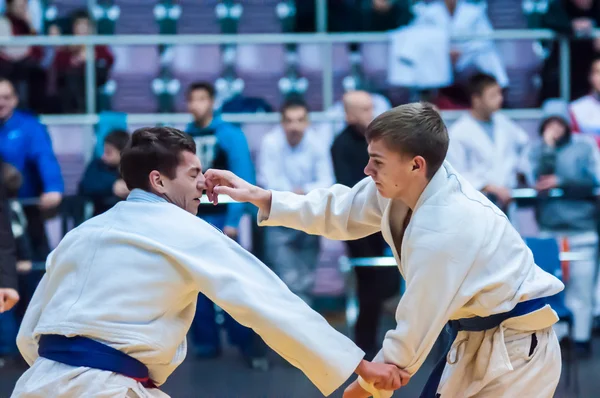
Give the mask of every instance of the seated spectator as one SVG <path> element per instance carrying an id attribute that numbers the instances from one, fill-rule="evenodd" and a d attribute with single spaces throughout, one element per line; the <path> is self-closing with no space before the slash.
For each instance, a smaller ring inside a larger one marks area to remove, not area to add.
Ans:
<path id="1" fill-rule="evenodd" d="M 128 196 L 129 191 L 125 183 L 120 177 L 119 165 L 122 151 L 126 146 L 129 140 L 129 134 L 125 131 L 117 130 L 110 133 L 105 137 L 104 144 L 104 152 L 101 158 L 97 158 L 91 161 L 87 167 L 79 187 L 79 194 L 92 200 L 94 207 L 93 215 L 95 216 L 103 213 Z"/>
<path id="2" fill-rule="evenodd" d="M 593 60 L 588 76 L 591 89 L 589 94 L 572 102 L 570 106 L 570 114 L 574 131 L 593 136 L 600 146 L 600 55 Z"/>
<path id="3" fill-rule="evenodd" d="M 588 68 L 594 58 L 600 55 L 600 38 L 585 40 L 581 40 L 581 37 L 589 36 L 595 28 L 600 27 L 600 0 L 557 0 L 549 2 L 548 11 L 543 16 L 540 27 L 551 29 L 560 34 L 574 37 L 570 42 L 570 70 L 571 82 L 570 101 L 589 93 L 588 74 Z M 541 103 L 547 99 L 560 97 L 560 68 L 559 70 L 560 60 L 559 42 L 554 40 L 550 56 L 546 61 L 542 73 L 542 80 Z"/>
<path id="4" fill-rule="evenodd" d="M 35 117 L 23 112 L 15 110 L 18 102 L 18 98 L 10 81 L 0 78 L 0 144 L 0 155 L 8 163 L 14 166 L 23 177 L 23 183 L 18 195 L 19 199 L 34 199 L 39 197 L 39 205 L 28 204 L 24 206 L 24 211 L 27 217 L 28 225 L 28 233 L 33 245 L 34 261 L 45 261 L 49 251 L 49 246 L 45 230 L 45 217 L 58 207 L 62 200 L 64 186 L 60 168 L 52 147 L 51 139 L 44 125 Z"/>
<path id="5" fill-rule="evenodd" d="M 21 98 L 23 106 L 39 113 L 45 111 L 47 76 L 47 72 L 39 65 L 44 53 L 40 46 L 8 46 L 0 48 L 0 75 L 12 80 L 15 84 Z M 36 35 L 30 19 L 27 0 L 6 0 L 6 11 L 5 18 L 0 24 L 1 34 L 9 36 L 17 36 Z"/>
<path id="6" fill-rule="evenodd" d="M 481 72 L 494 76 L 500 87 L 505 88 L 509 83 L 507 74 L 493 41 L 488 39 L 473 39 L 452 42 L 450 46 L 450 57 L 454 73 L 453 84 L 448 90 L 443 90 L 442 95 L 446 96 L 455 103 L 461 105 L 468 105 L 469 101 L 466 85 L 473 74 Z M 486 12 L 486 7 L 483 3 L 475 3 L 464 0 L 436 0 L 428 3 L 419 3 L 413 7 L 415 18 L 408 28 L 412 27 L 431 26 L 446 31 L 449 37 L 460 35 L 485 35 L 494 31 Z M 411 40 L 429 40 L 423 36 L 422 31 L 418 30 Z"/>
<path id="7" fill-rule="evenodd" d="M 477 189 L 487 195 L 496 205 L 505 211 L 511 200 L 511 190 L 516 187 L 518 180 L 517 175 L 524 167 L 523 158 L 524 150 L 528 142 L 528 136 L 526 132 L 504 115 L 498 112 L 501 108 L 503 100 L 502 90 L 494 77 L 483 74 L 477 74 L 470 79 L 471 109 L 450 126 L 449 131 L 450 143 L 447 158 L 454 168 Z"/>
<path id="8" fill-rule="evenodd" d="M 27 219 L 20 203 L 17 199 L 19 190 L 22 184 L 22 179 L 21 175 L 16 168 L 9 164 L 3 162 L 2 169 L 7 197 L 8 196 L 11 213 L 11 223 L 12 231 L 16 245 L 17 271 L 22 274 L 31 271 L 32 267 L 32 261 L 33 253 L 30 239 L 27 233 Z"/>
<path id="9" fill-rule="evenodd" d="M 281 112 L 281 125 L 284 133 L 277 131 L 264 136 L 259 156 L 258 173 L 258 184 L 269 190 L 291 191 L 303 195 L 315 189 L 330 187 L 334 183 L 331 161 L 328 150 L 311 130 L 307 105 L 299 100 L 289 100 L 283 106 Z M 310 304 L 312 290 L 314 286 L 316 268 L 320 251 L 320 240 L 318 236 L 282 227 L 270 227 L 266 232 L 267 251 L 268 261 L 278 275 L 291 290 Z"/>
<path id="10" fill-rule="evenodd" d="M 600 185 L 600 166 L 598 149 L 592 140 L 582 135 L 572 135 L 568 120 L 569 114 L 565 103 L 561 112 L 546 113 L 539 130 L 540 138 L 530 148 L 528 157 L 531 164 L 530 182 L 539 192 L 536 216 L 542 235 L 550 236 L 560 240 L 567 239 L 570 251 L 583 255 L 583 260 L 570 262 L 570 276 L 566 284 L 565 292 L 566 304 L 573 313 L 574 317 L 573 333 L 576 347 L 579 353 L 591 355 L 591 337 L 595 280 L 597 267 L 598 245 L 597 219 L 598 205 L 592 191 Z M 547 192 L 554 188 L 562 188 L 565 196 L 560 198 L 548 197 Z"/>
<path id="11" fill-rule="evenodd" d="M 68 113 L 79 113 L 85 111 L 85 74 L 86 52 L 85 46 L 77 45 L 63 47 L 58 50 L 55 55 L 53 67 L 56 74 L 56 85 L 62 101 L 62 111 Z M 95 46 L 96 86 L 99 87 L 107 82 L 114 60 L 113 54 L 107 46 Z M 82 36 L 93 34 L 93 27 L 89 15 L 86 11 L 77 11 L 71 15 L 72 25 L 72 31 L 73 35 Z"/>

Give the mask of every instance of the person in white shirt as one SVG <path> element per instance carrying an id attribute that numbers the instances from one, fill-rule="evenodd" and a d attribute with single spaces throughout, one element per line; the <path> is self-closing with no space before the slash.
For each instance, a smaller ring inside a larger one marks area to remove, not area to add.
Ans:
<path id="1" fill-rule="evenodd" d="M 395 86 L 399 85 L 424 89 L 451 86 L 461 89 L 471 75 L 478 72 L 483 72 L 494 76 L 502 88 L 509 86 L 509 79 L 505 67 L 494 42 L 485 36 L 493 32 L 493 28 L 487 15 L 486 2 L 463 0 L 416 1 L 412 9 L 415 15 L 411 23 L 392 32 L 388 73 L 388 82 Z M 473 36 L 467 40 L 452 40 L 453 37 L 466 35 Z"/>
<path id="2" fill-rule="evenodd" d="M 600 146 L 600 57 L 596 57 L 591 64 L 589 78 L 591 90 L 589 94 L 572 102 L 569 108 L 574 132 L 578 132 L 592 136 Z"/>
<path id="3" fill-rule="evenodd" d="M 590 80 L 591 90 L 590 94 L 572 102 L 569 109 L 574 131 L 593 137 L 600 147 L 600 57 L 596 57 L 591 65 L 589 80 Z M 595 289 L 595 298 L 594 315 L 596 319 L 597 328 L 600 328 L 600 278 L 599 276 Z"/>
<path id="4" fill-rule="evenodd" d="M 394 366 L 369 363 L 363 360 L 364 353 L 289 290 L 275 274 L 232 239 L 196 216 L 205 183 L 193 138 L 178 130 L 165 127 L 141 128 L 133 133 L 129 146 L 123 151 L 120 165 L 123 178 L 131 192 L 128 198 L 104 213 L 87 221 L 67 234 L 47 260 L 45 274 L 26 312 L 17 340 L 20 352 L 31 367 L 19 379 L 12 394 L 13 398 L 54 397 L 110 397 L 115 398 L 168 397 L 158 389 L 183 361 L 187 353 L 186 336 L 192 322 L 199 292 L 204 294 L 244 326 L 252 328 L 279 354 L 302 371 L 326 396 L 337 390 L 354 371 L 386 389 L 398 389 L 408 376 Z"/>
<path id="5" fill-rule="evenodd" d="M 511 190 L 516 187 L 518 180 L 517 174 L 525 169 L 525 149 L 529 140 L 527 133 L 507 117 L 500 112 L 503 100 L 502 90 L 493 76 L 480 73 L 475 75 L 470 79 L 469 88 L 471 100 L 471 109 L 450 126 L 449 131 L 450 143 L 447 158 L 452 165 L 473 187 L 482 192 L 500 208 L 506 210 L 507 206 L 511 200 Z"/>
<path id="6" fill-rule="evenodd" d="M 281 109 L 281 130 L 275 130 L 264 137 L 259 155 L 258 174 L 258 183 L 266 189 L 289 190 L 302 195 L 315 189 L 329 187 L 334 183 L 333 171 L 328 148 L 320 141 L 310 125 L 308 106 L 302 100 L 288 100 Z M 276 273 L 294 293 L 310 303 L 310 296 L 315 280 L 315 271 L 320 251 L 320 237 L 282 227 L 273 227 L 266 231 L 267 258 Z"/>
<path id="7" fill-rule="evenodd" d="M 426 385 L 421 397 L 553 397 L 561 372 L 561 357 L 559 344 L 552 327 L 559 319 L 545 299 L 562 291 L 565 286 L 555 277 L 545 272 L 535 264 L 532 253 L 505 215 L 455 170 L 445 159 L 448 146 L 448 134 L 440 114 L 427 104 L 416 103 L 399 106 L 379 116 L 369 126 L 366 133 L 370 158 L 364 172 L 369 176 L 350 188 L 340 185 L 299 195 L 292 192 L 270 191 L 253 186 L 227 171 L 208 170 L 205 175 L 209 199 L 218 203 L 216 195 L 225 194 L 236 200 L 251 203 L 259 208 L 258 221 L 263 226 L 287 226 L 332 239 L 346 240 L 355 239 L 380 231 L 391 248 L 407 286 L 396 311 L 397 327 L 386 334 L 382 349 L 373 361 L 395 364 L 413 375 L 422 365 L 446 325 L 452 345 L 442 357 Z M 392 394 L 373 387 L 360 379 L 347 389 L 346 398 L 367 397 L 374 393 L 386 398 Z"/>

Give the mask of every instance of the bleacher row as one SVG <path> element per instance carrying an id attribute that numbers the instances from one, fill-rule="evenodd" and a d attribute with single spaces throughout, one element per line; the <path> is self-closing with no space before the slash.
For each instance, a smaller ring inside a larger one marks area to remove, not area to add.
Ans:
<path id="1" fill-rule="evenodd" d="M 169 112 L 181 112 L 185 110 L 185 87 L 194 80 L 215 80 L 226 75 L 227 79 L 239 78 L 243 83 L 243 95 L 262 98 L 277 108 L 284 98 L 280 82 L 284 76 L 294 79 L 302 76 L 308 82 L 305 97 L 313 110 L 321 110 L 323 106 L 323 58 L 318 45 L 297 45 L 297 64 L 292 69 L 289 55 L 290 45 L 238 45 L 232 67 L 228 69 L 224 48 L 218 45 L 188 46 L 175 45 L 168 49 L 157 46 L 113 46 L 116 62 L 112 71 L 113 85 L 112 109 L 130 113 Z M 143 0 L 98 1 L 97 9 L 92 14 L 96 16 L 101 34 L 148 34 L 171 33 L 194 34 L 216 34 L 225 32 L 250 33 L 279 33 L 289 31 L 283 22 L 278 6 L 295 3 L 289 0 L 234 1 L 206 1 L 182 0 L 174 4 L 169 0 L 153 3 Z M 537 106 L 538 74 L 543 60 L 535 49 L 533 40 L 498 41 L 500 54 L 507 68 L 511 83 L 506 96 L 506 106 L 512 108 L 524 108 Z M 347 44 L 334 45 L 333 68 L 333 99 L 339 98 L 349 77 L 359 75 L 371 89 L 387 94 L 387 43 L 364 43 L 357 52 L 358 57 L 353 57 Z M 540 14 L 548 0 L 488 0 L 488 14 L 495 29 L 519 29 L 534 25 L 526 14 Z M 50 17 L 46 22 L 66 16 L 74 10 L 83 7 L 80 0 L 47 0 L 45 6 L 48 11 L 43 14 Z M 173 106 L 161 103 L 156 91 L 155 79 L 178 82 Z M 239 19 L 222 17 L 223 12 L 217 13 L 217 5 L 231 7 L 241 4 Z M 359 68 L 353 68 L 353 59 L 359 59 Z M 408 93 L 396 93 L 401 98 L 406 98 Z"/>

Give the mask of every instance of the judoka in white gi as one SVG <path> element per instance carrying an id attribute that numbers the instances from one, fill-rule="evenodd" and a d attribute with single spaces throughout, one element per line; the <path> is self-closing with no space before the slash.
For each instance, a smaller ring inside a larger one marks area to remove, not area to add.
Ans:
<path id="1" fill-rule="evenodd" d="M 450 126 L 449 130 L 450 144 L 447 159 L 464 178 L 476 189 L 482 191 L 500 207 L 505 210 L 511 199 L 511 191 L 517 184 L 517 173 L 526 170 L 525 149 L 529 139 L 527 133 L 520 127 L 500 112 L 503 100 L 502 90 L 493 76 L 481 73 L 470 77 L 469 88 L 471 99 L 471 109 Z"/>
<path id="2" fill-rule="evenodd" d="M 219 231 L 195 216 L 205 186 L 193 138 L 177 130 L 158 127 L 137 130 L 122 155 L 121 170 L 124 180 L 132 191 L 128 199 L 105 213 L 86 222 L 66 235 L 48 258 L 46 272 L 28 308 L 18 336 L 18 349 L 31 366 L 17 382 L 12 397 L 167 397 L 155 385 L 162 385 L 186 356 L 186 335 L 194 315 L 199 290 L 244 325 L 252 328 L 278 353 L 305 373 L 324 395 L 332 393 L 354 372 L 390 389 L 398 388 L 404 373 L 394 366 L 363 362 L 364 353 L 291 292 L 275 274 L 239 245 Z"/>
<path id="3" fill-rule="evenodd" d="M 259 224 L 264 225 L 283 225 L 334 239 L 347 240 L 360 238 L 381 230 L 393 250 L 399 269 L 406 281 L 406 290 L 396 311 L 397 327 L 387 333 L 382 348 L 374 360 L 394 364 L 412 374 L 418 371 L 445 325 L 453 333 L 459 331 L 450 350 L 430 379 L 422 397 L 434 397 L 437 391 L 442 398 L 471 397 L 552 397 L 561 374 L 560 348 L 552 327 L 558 317 L 543 298 L 559 293 L 565 287 L 560 281 L 537 266 L 531 252 L 503 213 L 461 176 L 444 160 L 448 145 L 447 130 L 440 116 L 430 105 L 417 103 L 400 106 L 381 115 L 370 124 L 366 134 L 371 158 L 364 172 L 369 176 L 351 188 L 340 185 L 313 191 L 304 196 L 288 192 L 267 191 L 251 185 L 228 172 L 209 169 L 206 173 L 208 197 L 215 201 L 215 194 L 227 194 L 236 200 L 251 202 L 259 208 Z M 346 390 L 346 397 L 366 397 L 376 390 L 360 378 Z M 389 397 L 391 393 L 379 391 L 381 396 Z"/>

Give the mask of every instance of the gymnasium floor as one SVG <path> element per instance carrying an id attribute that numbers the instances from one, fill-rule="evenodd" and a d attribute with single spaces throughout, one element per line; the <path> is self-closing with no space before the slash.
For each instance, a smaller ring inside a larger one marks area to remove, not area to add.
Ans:
<path id="1" fill-rule="evenodd" d="M 228 348 L 221 358 L 207 361 L 199 361 L 190 356 L 174 373 L 162 389 L 174 398 L 318 398 L 322 396 L 301 372 L 289 365 L 275 354 L 271 354 L 271 369 L 267 372 L 249 370 L 241 360 L 236 351 Z M 579 360 L 579 378 L 580 394 L 565 392 L 565 368 L 563 368 L 563 379 L 555 398 L 600 398 L 600 337 L 596 337 L 594 341 L 595 356 L 588 360 Z M 394 396 L 412 398 L 417 397 L 436 359 L 430 357 L 422 368 L 407 386 L 397 392 Z M 0 398 L 8 398 L 22 370 L 6 367 L 0 369 Z M 331 396 L 335 398 L 342 397 L 343 388 Z M 387 320 L 385 326 L 391 326 L 391 320 Z M 536 398 L 534 397 L 518 397 L 522 398 Z"/>

